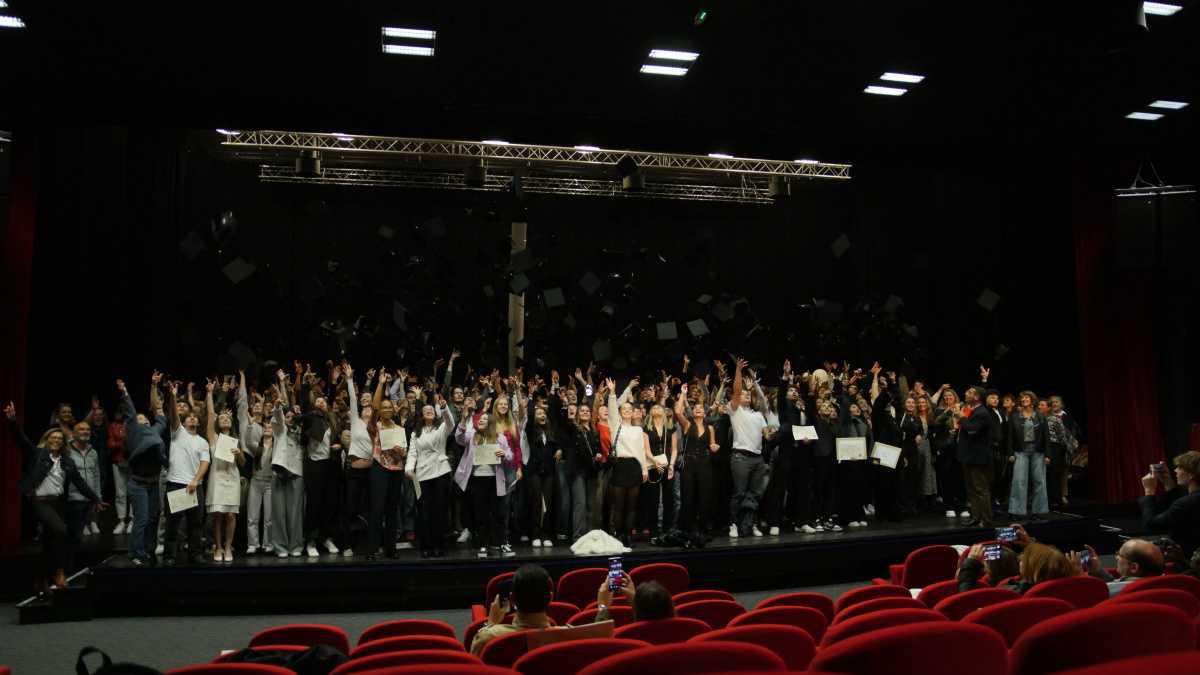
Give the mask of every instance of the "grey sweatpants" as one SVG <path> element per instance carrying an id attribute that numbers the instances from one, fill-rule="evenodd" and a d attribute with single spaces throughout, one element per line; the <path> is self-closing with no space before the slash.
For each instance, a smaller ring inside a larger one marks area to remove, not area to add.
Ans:
<path id="1" fill-rule="evenodd" d="M 731 467 L 733 483 L 733 491 L 730 510 L 741 536 L 750 536 L 758 506 L 765 489 L 764 479 L 767 475 L 767 467 L 760 455 L 752 456 L 735 451 L 731 458 Z"/>
<path id="2" fill-rule="evenodd" d="M 276 473 L 271 490 L 271 507 L 270 540 L 276 553 L 288 553 L 301 551 L 305 543 L 303 526 L 304 504 L 304 480 L 298 476 L 289 475 L 285 478 Z"/>

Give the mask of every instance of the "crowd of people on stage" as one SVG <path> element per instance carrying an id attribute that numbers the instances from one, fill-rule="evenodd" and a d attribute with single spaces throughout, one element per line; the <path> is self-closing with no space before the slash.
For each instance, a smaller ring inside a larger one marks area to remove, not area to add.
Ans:
<path id="1" fill-rule="evenodd" d="M 245 527 L 245 553 L 314 558 L 326 554 L 394 557 L 415 543 L 422 557 L 437 558 L 454 542 L 472 545 L 479 557 L 514 556 L 514 546 L 559 547 L 599 528 L 632 547 L 636 538 L 667 546 L 702 547 L 714 536 L 750 537 L 842 531 L 925 512 L 943 514 L 959 523 L 992 525 L 994 505 L 1018 518 L 1042 514 L 1067 501 L 1067 469 L 1083 432 L 1058 396 L 1001 393 L 988 385 L 990 370 L 980 367 L 979 382 L 960 392 L 947 383 L 935 389 L 875 364 L 865 370 L 830 361 L 809 372 L 795 372 L 788 361 L 765 379 L 740 358 L 697 369 L 687 358 L 652 381 L 600 379 L 595 366 L 542 374 L 461 371 L 458 351 L 423 373 L 329 362 L 321 373 L 300 362 L 249 385 L 243 372 L 192 384 L 153 373 L 147 398 L 134 402 L 135 388 L 117 380 L 117 406 L 106 411 L 96 396 L 82 418 L 68 403 L 56 407 L 47 430 L 33 442 L 22 432 L 12 403 L 4 411 L 29 456 L 20 491 L 31 499 L 47 552 L 47 574 L 60 586 L 81 538 L 94 531 L 94 511 L 114 506 L 117 534 L 128 534 L 132 564 L 233 561 L 235 532 Z M 863 438 L 868 458 L 839 461 L 844 439 Z M 894 469 L 872 455 L 877 443 L 900 449 Z"/>

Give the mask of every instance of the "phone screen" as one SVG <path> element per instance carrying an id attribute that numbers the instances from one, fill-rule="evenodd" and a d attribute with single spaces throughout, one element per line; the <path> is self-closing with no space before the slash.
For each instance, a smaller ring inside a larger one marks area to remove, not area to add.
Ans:
<path id="1" fill-rule="evenodd" d="M 984 547 L 984 561 L 992 561 L 1000 559 L 1002 547 L 998 544 L 989 544 Z"/>
<path id="2" fill-rule="evenodd" d="M 1090 551 L 1085 550 L 1080 552 L 1079 557 L 1081 565 L 1084 570 L 1087 570 L 1090 565 L 1091 559 L 1091 555 Z"/>
<path id="3" fill-rule="evenodd" d="M 996 538 L 1003 542 L 1012 542 L 1016 540 L 1017 536 L 1016 529 L 1012 527 L 1005 527 L 996 529 Z"/>
<path id="4" fill-rule="evenodd" d="M 512 588 L 513 584 L 512 579 L 507 579 L 498 583 L 497 593 L 502 605 L 507 607 L 511 601 Z"/>
<path id="5" fill-rule="evenodd" d="M 622 558 L 618 556 L 609 558 L 609 565 L 608 584 L 610 591 L 616 591 L 622 586 L 623 578 Z"/>

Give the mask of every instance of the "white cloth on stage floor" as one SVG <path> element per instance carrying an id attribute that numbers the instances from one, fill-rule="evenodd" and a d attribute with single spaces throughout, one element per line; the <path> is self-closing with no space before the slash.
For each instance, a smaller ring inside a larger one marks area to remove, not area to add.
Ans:
<path id="1" fill-rule="evenodd" d="M 630 552 L 620 541 L 599 529 L 594 529 L 581 536 L 571 547 L 571 551 L 577 555 L 618 555 Z"/>

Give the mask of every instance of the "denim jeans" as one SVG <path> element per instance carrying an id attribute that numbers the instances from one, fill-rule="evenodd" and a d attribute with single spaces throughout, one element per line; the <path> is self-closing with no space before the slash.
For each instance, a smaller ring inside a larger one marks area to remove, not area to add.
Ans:
<path id="1" fill-rule="evenodd" d="M 1025 515 L 1027 511 L 1027 503 L 1032 499 L 1030 511 L 1035 514 L 1044 514 L 1049 512 L 1046 479 L 1045 454 L 1039 453 L 1016 452 L 1015 457 L 1009 503 L 1009 512 L 1014 515 Z"/>
<path id="2" fill-rule="evenodd" d="M 129 539 L 130 558 L 148 559 L 156 547 L 159 517 L 159 486 L 156 478 L 147 483 L 131 478 L 127 483 L 127 495 L 133 515 L 132 530 Z"/>
<path id="3" fill-rule="evenodd" d="M 733 481 L 733 492 L 730 504 L 731 517 L 735 518 L 738 532 L 742 536 L 750 536 L 760 500 L 765 489 L 764 479 L 767 474 L 767 468 L 761 455 L 750 455 L 735 451 L 730 462 Z"/>

